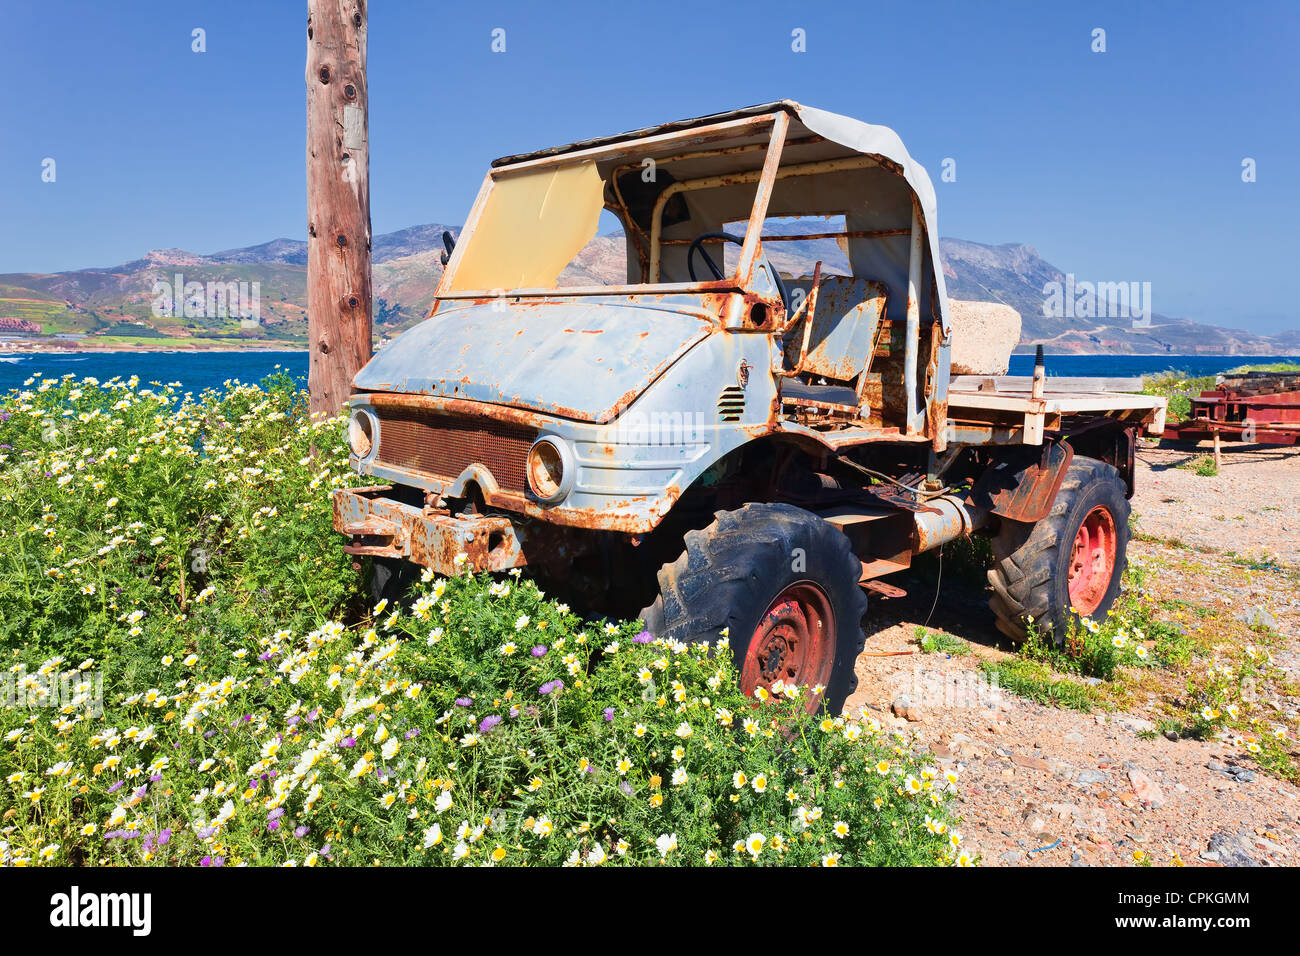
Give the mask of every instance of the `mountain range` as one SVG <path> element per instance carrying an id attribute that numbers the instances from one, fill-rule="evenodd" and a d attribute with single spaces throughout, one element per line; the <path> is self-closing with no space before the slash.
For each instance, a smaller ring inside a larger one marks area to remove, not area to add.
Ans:
<path id="1" fill-rule="evenodd" d="M 179 347 L 302 346 L 306 336 L 306 241 L 277 239 L 257 245 L 202 255 L 178 249 L 155 249 L 139 259 L 117 266 L 47 274 L 27 273 L 0 274 L 0 338 L 20 347 L 151 346 Z M 1097 317 L 1069 302 L 1045 315 L 1045 287 L 1054 282 L 1067 290 L 1074 279 L 1024 244 L 990 245 L 954 238 L 940 240 L 947 286 L 951 298 L 1004 302 L 1022 313 L 1021 351 L 1042 344 L 1053 353 L 1292 354 L 1300 348 L 1300 329 L 1267 336 L 1154 313 L 1134 319 Z M 442 232 L 459 235 L 459 227 L 433 223 L 376 236 L 372 244 L 372 271 L 377 337 L 388 338 L 419 321 L 428 311 L 441 272 Z M 187 283 L 256 283 L 260 321 L 240 321 L 238 314 L 187 317 L 179 302 L 171 315 L 157 316 L 155 281 L 172 285 L 178 272 Z M 624 238 L 618 233 L 596 236 L 561 276 L 561 285 L 606 284 L 621 280 L 625 269 Z M 848 265 L 834 239 L 771 243 L 775 267 L 791 275 L 808 275 L 819 258 L 830 268 Z"/>

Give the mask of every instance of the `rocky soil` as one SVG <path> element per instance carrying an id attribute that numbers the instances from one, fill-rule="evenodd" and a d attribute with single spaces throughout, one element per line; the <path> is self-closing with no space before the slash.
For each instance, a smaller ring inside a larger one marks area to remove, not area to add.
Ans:
<path id="1" fill-rule="evenodd" d="M 869 641 L 856 667 L 860 683 L 845 712 L 866 708 L 890 727 L 912 735 L 945 768 L 957 768 L 962 835 L 988 865 L 1133 865 L 1138 850 L 1156 865 L 1300 865 L 1300 787 L 1268 775 L 1241 750 L 1219 740 L 1169 739 L 1155 730 L 1168 693 L 1176 693 L 1182 675 L 1136 683 L 1119 708 L 1090 714 L 1048 707 L 989 688 L 977 663 L 1013 651 L 993 627 L 976 573 L 950 567 L 935 602 L 937 565 L 892 580 L 909 591 L 907 598 L 874 599 L 867 619 Z M 1207 448 L 1143 445 L 1133 509 L 1139 517 L 1129 556 L 1148 568 L 1147 588 L 1161 601 L 1181 600 L 1188 612 L 1239 624 L 1231 640 L 1240 640 L 1246 622 L 1266 625 L 1282 636 L 1272 653 L 1290 681 L 1300 681 L 1300 518 L 1292 496 L 1300 486 L 1300 450 L 1227 446 L 1220 475 L 1205 478 L 1182 466 L 1205 455 Z M 915 635 L 918 625 L 964 639 L 974 652 L 965 656 L 919 653 Z M 1274 702 L 1279 713 L 1293 719 L 1299 700 L 1285 694 Z"/>

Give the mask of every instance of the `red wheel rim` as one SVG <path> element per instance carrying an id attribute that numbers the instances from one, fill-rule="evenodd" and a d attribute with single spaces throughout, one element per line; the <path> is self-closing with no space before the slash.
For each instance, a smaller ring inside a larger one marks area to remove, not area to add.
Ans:
<path id="1" fill-rule="evenodd" d="M 759 686 L 771 689 L 778 679 L 785 684 L 811 688 L 828 683 L 833 663 L 835 636 L 835 621 L 829 598 L 820 587 L 807 581 L 790 584 L 772 600 L 760 619 L 747 648 L 741 671 L 741 689 L 747 695 L 752 696 Z M 821 697 L 809 694 L 808 710 L 816 710 Z"/>
<path id="2" fill-rule="evenodd" d="M 1117 541 L 1114 519 L 1106 506 L 1097 506 L 1086 515 L 1076 534 L 1071 553 L 1068 576 L 1068 589 L 1072 607 L 1080 616 L 1089 616 L 1097 610 L 1110 587 L 1116 563 Z"/>

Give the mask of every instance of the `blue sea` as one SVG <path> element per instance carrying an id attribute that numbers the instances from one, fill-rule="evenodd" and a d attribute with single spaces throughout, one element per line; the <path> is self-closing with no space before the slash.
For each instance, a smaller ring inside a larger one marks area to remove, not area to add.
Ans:
<path id="1" fill-rule="evenodd" d="M 55 378 L 70 373 L 79 377 L 94 376 L 102 381 L 117 375 L 126 378 L 137 374 L 142 382 L 181 383 L 181 388 L 197 394 L 208 387 L 220 387 L 228 380 L 255 382 L 277 370 L 285 370 L 306 385 L 308 357 L 305 351 L 256 351 L 218 352 L 154 352 L 144 351 L 89 353 L 0 354 L 0 393 L 20 386 L 37 372 Z M 1298 356 L 1046 355 L 1045 364 L 1047 375 L 1128 377 L 1177 370 L 1198 376 L 1211 375 L 1243 365 L 1285 361 L 1300 362 Z M 1034 356 L 1020 353 L 1011 357 L 1010 374 L 1022 375 L 1031 374 Z"/>

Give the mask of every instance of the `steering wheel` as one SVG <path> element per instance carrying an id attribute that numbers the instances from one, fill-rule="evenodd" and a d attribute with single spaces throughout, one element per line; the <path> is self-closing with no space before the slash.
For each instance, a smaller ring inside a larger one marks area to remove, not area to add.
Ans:
<path id="1" fill-rule="evenodd" d="M 707 241 L 724 241 L 743 246 L 743 238 L 724 232 L 707 232 L 699 235 L 690 244 L 687 255 L 687 266 L 690 277 L 693 282 L 699 281 L 694 268 L 694 258 L 697 253 L 701 256 L 715 279 L 722 280 L 725 273 L 702 246 Z M 764 262 L 787 312 L 790 310 L 790 301 L 784 282 L 768 257 L 764 255 Z"/>

